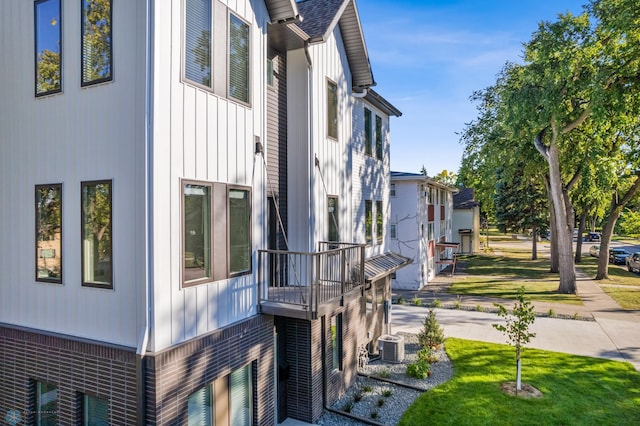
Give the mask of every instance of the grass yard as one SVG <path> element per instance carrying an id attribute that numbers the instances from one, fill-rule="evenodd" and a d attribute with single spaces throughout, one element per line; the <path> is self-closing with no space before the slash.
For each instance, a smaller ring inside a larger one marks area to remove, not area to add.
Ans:
<path id="1" fill-rule="evenodd" d="M 574 295 L 556 293 L 558 286 L 558 276 L 548 272 L 550 267 L 548 259 L 531 260 L 530 251 L 524 249 L 500 247 L 501 255 L 492 254 L 488 255 L 461 256 L 459 261 L 466 264 L 465 274 L 469 274 L 462 278 L 457 278 L 449 289 L 450 293 L 464 296 L 469 295 L 513 299 L 520 287 L 525 287 L 525 298 L 528 300 L 555 303 L 582 305 L 581 299 Z"/>
<path id="2" fill-rule="evenodd" d="M 608 274 L 610 279 L 594 281 L 611 297 L 624 309 L 640 309 L 640 275 L 635 273 L 629 272 L 626 268 L 613 265 L 609 265 Z M 597 270 L 597 258 L 585 256 L 577 267 L 591 278 L 595 277 Z"/>
<path id="3" fill-rule="evenodd" d="M 454 366 L 454 378 L 442 385 L 422 394 L 404 414 L 399 424 L 404 426 L 427 425 L 640 425 L 640 375 L 631 364 L 526 348 L 522 358 L 522 380 L 540 390 L 544 396 L 539 399 L 524 399 L 504 394 L 499 387 L 505 381 L 515 381 L 515 349 L 511 346 L 448 338 L 444 346 Z"/>

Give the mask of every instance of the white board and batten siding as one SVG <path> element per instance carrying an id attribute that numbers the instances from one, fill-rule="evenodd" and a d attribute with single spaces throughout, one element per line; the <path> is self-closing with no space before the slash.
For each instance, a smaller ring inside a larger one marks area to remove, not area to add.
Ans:
<path id="1" fill-rule="evenodd" d="M 139 331 L 145 319 L 145 171 L 144 162 L 145 140 L 144 118 L 145 92 L 145 2 L 116 1 L 113 10 L 113 81 L 82 88 L 80 82 L 80 2 L 62 1 L 62 93 L 36 98 L 34 84 L 34 1 L 1 1 L 0 6 L 0 98 L 0 179 L 2 186 L 0 197 L 0 322 L 25 327 L 131 347 L 135 347 Z M 82 287 L 81 282 L 81 181 L 112 180 L 113 289 Z M 35 185 L 62 183 L 62 251 L 63 283 L 57 284 L 35 282 Z"/>
<path id="2" fill-rule="evenodd" d="M 351 75 L 345 50 L 339 30 L 337 25 L 330 37 L 325 42 L 309 45 L 310 69 L 303 49 L 288 52 L 287 59 L 288 71 L 287 76 L 288 110 L 288 180 L 289 200 L 288 209 L 289 241 L 291 250 L 316 251 L 318 241 L 327 241 L 329 229 L 327 209 L 327 197 L 338 196 L 340 236 L 341 241 L 352 241 L 353 236 L 351 186 L 352 157 L 350 151 L 352 130 Z M 328 138 L 327 119 L 327 81 L 335 82 L 338 92 L 338 139 Z M 317 157 L 320 166 L 314 165 Z"/>
<path id="3" fill-rule="evenodd" d="M 391 210 L 389 199 L 390 177 L 390 145 L 389 116 L 361 98 L 354 98 L 353 115 L 353 140 L 352 144 L 353 160 L 352 182 L 353 181 L 354 242 L 365 243 L 365 200 L 371 200 L 375 206 L 375 201 L 383 201 L 383 241 L 379 244 L 374 234 L 373 244 L 366 248 L 366 257 L 371 257 L 388 251 L 389 243 L 389 221 Z M 364 119 L 364 108 L 369 109 L 372 113 L 372 135 L 373 151 L 371 156 L 365 154 Z M 382 160 L 376 159 L 375 146 L 375 116 L 382 117 Z"/>
<path id="4" fill-rule="evenodd" d="M 159 350 L 257 314 L 257 249 L 263 247 L 266 218 L 265 211 L 266 194 L 264 181 L 266 173 L 260 157 L 254 155 L 255 136 L 266 144 L 265 103 L 266 24 L 269 18 L 263 1 L 242 0 L 221 2 L 250 25 L 251 100 L 249 106 L 232 101 L 182 80 L 182 25 L 181 21 L 183 1 L 172 0 L 169 7 L 156 7 L 154 19 L 155 62 L 154 67 L 154 98 L 153 207 L 154 295 L 152 350 Z M 181 202 L 182 179 L 227 183 L 252 187 L 252 240 L 253 246 L 252 273 L 244 276 L 183 288 L 181 284 Z"/>

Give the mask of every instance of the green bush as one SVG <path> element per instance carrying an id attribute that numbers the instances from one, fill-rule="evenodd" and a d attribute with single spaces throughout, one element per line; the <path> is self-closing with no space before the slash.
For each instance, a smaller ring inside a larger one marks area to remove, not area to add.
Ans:
<path id="1" fill-rule="evenodd" d="M 420 345 L 424 347 L 435 348 L 441 345 L 444 341 L 444 335 L 443 331 L 436 318 L 436 314 L 430 309 L 428 316 L 426 316 L 423 325 L 423 330 L 420 332 L 418 337 Z"/>
<path id="2" fill-rule="evenodd" d="M 427 378 L 430 374 L 431 367 L 428 361 L 419 360 L 414 363 L 412 363 L 407 366 L 406 373 L 409 376 L 418 379 L 423 379 Z"/>

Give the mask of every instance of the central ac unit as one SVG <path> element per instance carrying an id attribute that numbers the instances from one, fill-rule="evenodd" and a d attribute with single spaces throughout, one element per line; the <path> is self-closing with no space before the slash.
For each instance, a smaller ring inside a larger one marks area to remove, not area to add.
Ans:
<path id="1" fill-rule="evenodd" d="M 380 356 L 382 360 L 387 362 L 398 363 L 403 361 L 405 356 L 404 352 L 404 337 L 400 336 L 386 335 L 381 335 L 378 340 L 378 348 L 382 354 Z"/>

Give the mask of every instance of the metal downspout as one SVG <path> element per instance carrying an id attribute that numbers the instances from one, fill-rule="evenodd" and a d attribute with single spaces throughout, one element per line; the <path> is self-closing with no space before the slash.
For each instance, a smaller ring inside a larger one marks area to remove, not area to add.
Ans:
<path id="1" fill-rule="evenodd" d="M 145 273 L 146 277 L 144 289 L 144 323 L 140 331 L 136 353 L 136 404 L 137 408 L 136 423 L 140 425 L 146 425 L 146 362 L 144 358 L 148 343 L 150 324 L 150 317 L 153 309 L 150 294 L 152 290 L 153 276 L 153 182 L 153 84 L 153 24 L 154 0 L 146 0 L 146 38 L 145 48 L 146 52 L 145 65 L 145 116 L 144 120 L 145 130 L 145 243 Z"/>

